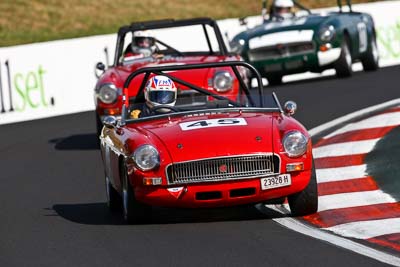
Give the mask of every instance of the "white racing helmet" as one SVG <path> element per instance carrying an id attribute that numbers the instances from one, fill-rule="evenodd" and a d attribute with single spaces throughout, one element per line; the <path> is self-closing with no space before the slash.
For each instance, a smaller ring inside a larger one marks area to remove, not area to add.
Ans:
<path id="1" fill-rule="evenodd" d="M 132 43 L 132 52 L 135 53 L 142 54 L 145 56 L 150 56 L 154 53 L 156 52 L 156 47 L 154 34 L 149 30 L 144 30 L 146 31 L 137 31 L 133 32 Z"/>
<path id="2" fill-rule="evenodd" d="M 174 106 L 176 102 L 177 94 L 177 89 L 173 81 L 169 78 L 165 76 L 158 75 L 149 79 L 146 85 L 145 90 L 145 94 L 146 104 L 151 108 L 159 105 Z M 159 112 L 163 112 L 170 111 L 169 109 L 160 109 Z"/>
<path id="3" fill-rule="evenodd" d="M 294 6 L 294 2 L 291 0 L 274 0 L 271 7 L 271 17 L 273 18 L 277 18 L 284 19 L 290 17 L 292 17 L 294 13 L 293 10 Z"/>

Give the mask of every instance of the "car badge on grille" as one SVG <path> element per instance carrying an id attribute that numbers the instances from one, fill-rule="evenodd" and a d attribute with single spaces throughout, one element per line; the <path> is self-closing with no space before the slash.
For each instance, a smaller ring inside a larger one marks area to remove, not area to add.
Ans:
<path id="1" fill-rule="evenodd" d="M 219 166 L 219 172 L 224 173 L 226 173 L 228 169 L 227 165 L 225 164 L 223 164 Z"/>
<path id="2" fill-rule="evenodd" d="M 171 195 L 178 199 L 182 194 L 185 190 L 184 191 L 184 187 L 176 187 L 174 188 L 169 188 L 167 189 Z"/>

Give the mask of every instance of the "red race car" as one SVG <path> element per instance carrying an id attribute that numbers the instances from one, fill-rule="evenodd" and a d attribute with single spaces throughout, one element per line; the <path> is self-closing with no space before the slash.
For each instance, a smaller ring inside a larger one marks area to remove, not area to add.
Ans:
<path id="1" fill-rule="evenodd" d="M 122 117 L 106 116 L 100 137 L 102 158 L 105 169 L 105 178 L 109 209 L 114 210 L 122 207 L 124 218 L 129 223 L 144 221 L 149 215 L 153 206 L 194 208 L 205 207 L 218 207 L 275 201 L 282 201 L 287 197 L 292 214 L 296 216 L 310 214 L 317 211 L 317 185 L 312 153 L 311 139 L 305 128 L 291 116 L 296 108 L 295 102 L 288 101 L 282 109 L 275 94 L 263 96 L 261 76 L 249 63 L 237 61 L 158 67 L 142 68 L 129 75 L 124 83 L 122 113 Z M 230 69 L 239 83 L 239 95 L 235 101 L 191 82 L 177 76 L 182 71 L 195 71 L 221 68 Z M 181 85 L 208 97 L 206 103 L 193 105 L 180 104 L 177 90 Z M 239 71 L 242 67 L 248 69 L 258 81 L 257 95 L 249 91 Z M 134 80 L 137 87 L 135 97 L 128 94 Z"/>
<path id="2" fill-rule="evenodd" d="M 237 60 L 241 60 L 240 56 L 228 53 L 227 49 L 217 24 L 214 20 L 207 18 L 199 18 L 183 20 L 167 20 L 151 21 L 134 23 L 128 26 L 124 26 L 119 29 L 116 47 L 115 59 L 113 65 L 106 70 L 105 64 L 97 63 L 97 71 L 102 71 L 95 88 L 95 95 L 97 130 L 100 133 L 104 116 L 111 115 L 117 116 L 121 114 L 122 86 L 128 75 L 138 69 L 153 66 L 160 66 L 192 64 L 206 62 L 219 62 Z M 190 76 L 190 82 L 224 96 L 232 100 L 237 99 L 239 87 L 231 70 L 222 68 L 181 71 L 179 75 L 183 78 Z M 185 103 L 205 103 L 206 99 L 202 96 L 182 85 L 177 93 L 185 95 Z M 130 96 L 136 96 L 134 81 L 130 88 Z M 241 73 L 245 77 L 247 73 Z"/>

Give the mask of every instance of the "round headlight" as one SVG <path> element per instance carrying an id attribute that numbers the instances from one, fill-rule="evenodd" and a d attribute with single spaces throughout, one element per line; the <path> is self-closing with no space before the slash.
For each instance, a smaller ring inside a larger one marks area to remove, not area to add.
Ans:
<path id="1" fill-rule="evenodd" d="M 218 92 L 225 92 L 231 90 L 233 86 L 233 78 L 229 72 L 227 71 L 218 71 L 220 72 L 216 72 L 213 79 L 213 88 Z"/>
<path id="2" fill-rule="evenodd" d="M 335 30 L 333 26 L 331 25 L 329 26 L 323 27 L 319 32 L 319 36 L 322 41 L 325 42 L 329 42 L 334 38 L 335 34 Z"/>
<path id="3" fill-rule="evenodd" d="M 98 91 L 98 97 L 103 103 L 110 104 L 116 101 L 117 97 L 117 89 L 115 85 L 110 83 L 105 84 L 101 85 Z"/>
<path id="4" fill-rule="evenodd" d="M 150 145 L 143 145 L 138 148 L 135 151 L 133 155 L 133 159 L 136 164 L 141 170 L 146 171 L 151 170 L 159 166 L 160 161 L 159 154 L 157 150 L 157 149 Z"/>
<path id="5" fill-rule="evenodd" d="M 283 141 L 283 145 L 286 152 L 288 153 L 289 157 L 298 157 L 304 154 L 307 150 L 308 138 L 300 132 L 298 131 L 291 131 L 284 136 Z"/>
<path id="6" fill-rule="evenodd" d="M 233 41 L 229 43 L 230 49 L 231 47 L 231 52 L 241 54 L 243 50 L 245 42 L 243 39 L 241 39 L 237 41 Z"/>

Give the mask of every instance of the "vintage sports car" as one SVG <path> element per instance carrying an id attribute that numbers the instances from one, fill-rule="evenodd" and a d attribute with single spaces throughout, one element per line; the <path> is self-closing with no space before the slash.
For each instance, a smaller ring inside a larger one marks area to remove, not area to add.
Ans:
<path id="1" fill-rule="evenodd" d="M 302 6 L 298 2 L 293 2 L 303 10 L 283 19 L 277 19 L 271 16 L 264 18 L 264 23 L 240 33 L 233 38 L 230 44 L 232 51 L 239 53 L 246 61 L 250 63 L 268 80 L 269 84 L 280 84 L 284 75 L 306 72 L 321 72 L 327 69 L 334 68 L 338 77 L 346 77 L 352 75 L 352 63 L 361 61 L 364 70 L 369 71 L 377 70 L 379 66 L 379 57 L 376 40 L 376 33 L 373 18 L 368 14 L 353 11 L 349 0 L 347 1 L 349 13 L 343 11 L 341 0 L 338 0 L 339 12 L 315 14 Z M 264 1 L 263 13 L 266 14 L 266 1 Z"/>
<path id="2" fill-rule="evenodd" d="M 162 66 L 180 64 L 191 64 L 205 62 L 215 62 L 241 60 L 240 56 L 228 52 L 217 24 L 214 20 L 207 18 L 196 18 L 184 20 L 164 20 L 139 22 L 126 26 L 121 27 L 118 32 L 114 62 L 107 70 L 105 65 L 101 63 L 96 64 L 98 71 L 103 71 L 96 84 L 94 92 L 95 97 L 97 129 L 99 135 L 102 126 L 101 122 L 104 116 L 111 115 L 117 116 L 121 114 L 123 84 L 129 74 L 141 68 L 153 66 Z M 204 69 L 179 72 L 182 78 L 190 75 L 192 82 L 231 99 L 235 100 L 238 94 L 237 82 L 233 80 L 234 75 L 228 70 L 221 68 L 212 70 Z M 181 87 L 178 93 L 186 95 L 186 102 L 205 102 L 196 92 L 185 87 Z M 138 47 L 138 42 L 152 41 L 149 48 Z M 135 96 L 137 92 L 130 92 L 131 97 Z M 130 87 L 135 88 L 133 83 Z"/>
<path id="3" fill-rule="evenodd" d="M 104 164 L 106 189 L 109 209 L 116 210 L 122 206 L 124 218 L 129 223 L 145 221 L 151 213 L 151 206 L 194 208 L 207 207 L 219 207 L 277 201 L 282 202 L 287 197 L 292 214 L 298 216 L 314 213 L 317 209 L 317 189 L 316 176 L 313 161 L 311 139 L 305 128 L 291 116 L 296 108 L 295 102 L 288 101 L 282 109 L 275 94 L 263 96 L 260 76 L 252 66 L 244 62 L 231 62 L 209 63 L 172 66 L 141 68 L 130 74 L 124 84 L 124 100 L 121 117 L 106 116 L 100 138 L 102 159 Z M 153 83 L 160 75 L 176 84 L 172 88 L 185 86 L 207 96 L 207 102 L 201 105 L 179 105 L 179 94 L 175 105 L 154 105 L 146 115 L 137 117 L 133 115 L 139 107 L 147 107 L 145 100 Z M 232 100 L 190 82 L 189 76 L 185 80 L 176 76 L 180 71 L 189 70 L 213 69 L 230 68 L 240 83 L 240 96 L 236 100 Z M 257 79 L 257 93 L 249 90 L 239 71 L 241 67 L 251 71 Z M 131 97 L 128 89 L 135 79 L 140 79 L 135 84 L 139 87 L 137 96 Z"/>

